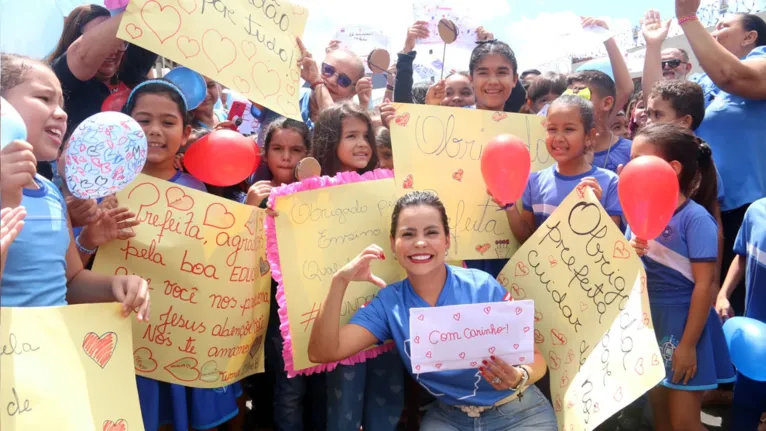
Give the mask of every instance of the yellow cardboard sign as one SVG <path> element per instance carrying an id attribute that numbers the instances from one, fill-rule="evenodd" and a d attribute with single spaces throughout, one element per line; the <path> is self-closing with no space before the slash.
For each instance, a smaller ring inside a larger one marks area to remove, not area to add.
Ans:
<path id="1" fill-rule="evenodd" d="M 591 430 L 656 385 L 666 374 L 653 329 L 646 288 L 646 276 L 642 264 L 619 229 L 605 211 L 590 188 L 574 190 L 522 246 L 499 275 L 498 280 L 517 299 L 533 299 L 535 303 L 535 342 L 548 363 L 554 408 L 561 430 Z"/>
<path id="2" fill-rule="evenodd" d="M 135 181 L 117 195 L 119 202 L 135 213 L 141 224 L 135 228 L 137 237 L 122 241 L 113 241 L 98 250 L 93 270 L 105 274 L 135 274 L 149 280 L 152 301 L 151 320 L 149 324 L 134 323 L 134 356 L 136 373 L 145 377 L 191 387 L 212 388 L 225 386 L 264 369 L 263 346 L 270 305 L 270 267 L 265 258 L 264 211 L 141 174 Z"/>
<path id="3" fill-rule="evenodd" d="M 498 134 L 512 134 L 527 142 L 532 162 L 531 171 L 537 171 L 554 163 L 545 146 L 545 132 L 541 122 L 543 117 L 537 116 L 460 108 L 420 105 L 398 104 L 396 117 L 391 124 L 391 130 L 397 190 L 400 196 L 411 190 L 431 190 L 439 195 L 448 212 L 452 242 L 448 258 L 454 260 L 510 258 L 518 245 L 510 230 L 505 213 L 501 211 L 488 195 L 481 171 L 481 157 L 483 146 Z"/>
<path id="4" fill-rule="evenodd" d="M 326 370 L 327 366 L 312 363 L 308 357 L 308 344 L 314 322 L 328 293 L 333 274 L 371 244 L 377 244 L 386 251 L 387 259 L 373 261 L 372 272 L 390 284 L 405 277 L 402 268 L 393 258 L 393 252 L 389 253 L 391 216 L 396 199 L 393 178 L 388 178 L 331 186 L 277 197 L 275 207 L 280 215 L 274 218 L 281 276 L 280 293 L 284 295 L 284 305 L 280 300 L 280 308 L 286 307 L 289 331 L 284 350 L 286 369 L 289 375 L 306 374 Z M 375 296 L 380 288 L 371 283 L 353 282 L 347 289 L 341 309 L 341 324 L 347 323 L 356 311 Z M 269 234 L 269 248 L 271 253 L 273 235 Z M 363 352 L 355 362 L 362 360 L 367 355 Z M 286 317 L 281 314 L 283 327 Z M 277 266 L 270 254 L 272 265 Z"/>
<path id="5" fill-rule="evenodd" d="M 124 12 L 117 37 L 186 66 L 289 118 L 301 120 L 299 105 L 300 73 L 297 62 L 301 55 L 295 36 L 302 36 L 309 10 L 286 1 L 266 0 L 131 0 Z"/>
<path id="6" fill-rule="evenodd" d="M 117 304 L 88 304 L 56 307 L 0 307 L 0 424 L 3 431 L 49 430 L 93 431 L 144 430 L 132 362 L 132 340 L 130 320 L 121 316 L 121 306 Z"/>

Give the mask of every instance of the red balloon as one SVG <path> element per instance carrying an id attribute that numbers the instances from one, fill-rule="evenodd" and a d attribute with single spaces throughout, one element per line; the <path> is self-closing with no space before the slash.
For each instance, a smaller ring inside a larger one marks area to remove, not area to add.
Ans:
<path id="1" fill-rule="evenodd" d="M 618 194 L 623 211 L 631 230 L 641 240 L 651 240 L 659 236 L 668 225 L 677 207 L 678 202 L 679 186 L 677 174 L 667 161 L 655 156 L 641 156 L 629 162 L 621 172 L 618 185 Z"/>
<path id="2" fill-rule="evenodd" d="M 190 174 L 207 184 L 224 187 L 240 183 L 252 174 L 258 154 L 255 150 L 251 140 L 234 131 L 224 129 L 214 131 L 195 142 L 187 150 L 184 157 L 184 165 Z"/>
<path id="3" fill-rule="evenodd" d="M 123 107 L 127 102 L 128 98 L 130 94 L 130 90 L 122 90 L 109 95 L 104 101 L 101 108 L 101 112 L 114 111 L 121 112 Z"/>
<path id="4" fill-rule="evenodd" d="M 530 153 L 526 144 L 518 137 L 508 134 L 495 136 L 483 149 L 481 159 L 481 167 L 483 178 L 492 196 L 502 204 L 507 204 L 515 202 L 521 197 L 529 177 L 531 165 Z"/>

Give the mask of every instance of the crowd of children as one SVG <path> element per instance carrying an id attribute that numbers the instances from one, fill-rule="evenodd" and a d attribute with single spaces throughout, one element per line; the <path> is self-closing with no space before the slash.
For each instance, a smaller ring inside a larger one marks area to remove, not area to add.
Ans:
<path id="1" fill-rule="evenodd" d="M 226 188 L 211 188 L 183 170 L 183 150 L 212 129 L 230 126 L 216 106 L 221 86 L 207 78 L 207 100 L 191 111 L 182 90 L 165 79 L 145 79 L 132 86 L 122 110 L 141 126 L 149 144 L 143 174 L 264 209 L 272 188 L 296 182 L 295 167 L 308 155 L 318 160 L 323 175 L 394 168 L 389 126 L 396 111 L 392 102 L 416 102 L 460 108 L 526 113 L 544 117 L 546 148 L 556 164 L 530 175 L 520 203 L 502 206 L 514 237 L 523 244 L 577 186 L 589 186 L 645 263 L 652 318 L 658 343 L 664 346 L 666 378 L 649 393 L 655 430 L 704 429 L 700 417 L 705 392 L 735 381 L 732 430 L 756 430 L 766 407 L 766 385 L 735 372 L 722 331 L 722 322 L 736 313 L 766 322 L 763 305 L 766 286 L 766 150 L 763 144 L 763 118 L 736 118 L 748 147 L 725 149 L 738 134 L 722 131 L 721 117 L 766 115 L 766 24 L 754 14 L 724 19 L 713 36 L 701 32 L 686 1 L 677 0 L 679 20 L 706 74 L 689 82 L 661 72 L 681 65 L 648 53 L 646 69 L 655 74 L 637 95 L 614 39 L 605 42 L 615 77 L 593 69 L 570 74 L 528 73 L 522 85 L 518 62 L 510 46 L 481 29 L 466 72 L 455 72 L 421 92 L 412 77 L 415 41 L 429 34 L 422 21 L 412 26 L 390 81 L 386 101 L 368 112 L 371 85 L 358 58 L 333 44 L 319 66 L 300 41 L 302 78 L 309 84 L 299 99 L 304 122 L 282 118 L 263 107 L 260 131 L 252 136 L 263 151 L 262 163 L 246 182 Z M 350 280 L 378 281 L 369 272 L 369 261 L 387 258 L 373 245 L 338 273 L 313 332 L 309 354 L 315 362 L 335 361 L 392 338 L 398 349 L 361 364 L 340 366 L 328 373 L 288 378 L 282 356 L 283 339 L 275 300 L 276 284 L 272 279 L 272 305 L 265 345 L 267 373 L 219 389 L 197 389 L 136 377 L 145 429 L 248 429 L 364 431 L 407 429 L 475 429 L 471 418 L 483 417 L 486 429 L 556 429 L 542 355 L 531 366 L 513 367 L 493 358 L 481 369 L 485 380 L 472 409 L 463 409 L 458 394 L 470 376 L 464 372 L 439 372 L 412 380 L 406 350 L 408 307 L 468 303 L 474 288 L 486 302 L 508 299 L 495 278 L 507 260 L 467 261 L 464 268 L 444 267 L 444 255 L 450 239 L 443 205 L 432 194 L 414 193 L 398 201 L 392 222 L 392 245 L 409 278 L 387 287 L 347 325 L 338 328 L 338 303 Z M 70 35 L 50 63 L 13 54 L 2 53 L 0 93 L 19 113 L 27 128 L 27 140 L 10 142 L 0 153 L 2 208 L 2 307 L 32 307 L 116 301 L 123 304 L 123 313 L 148 322 L 151 310 L 148 285 L 139 275 L 109 276 L 86 270 L 100 245 L 133 237 L 134 215 L 112 197 L 96 201 L 73 198 L 53 168 L 51 179 L 41 175 L 45 163 L 59 160 L 73 126 L 68 104 L 78 106 L 77 119 L 84 119 L 76 91 L 115 80 L 115 72 L 94 83 L 123 54 L 101 53 L 106 66 L 80 64 L 88 56 L 66 57 L 92 40 L 84 28 Z M 674 216 L 660 237 L 647 241 L 636 238 L 624 221 L 617 190 L 621 168 L 635 156 L 658 155 L 676 171 L 681 191 Z M 99 12 L 89 16 L 101 37 L 115 39 L 117 18 Z M 647 42 L 662 41 L 662 22 L 646 21 Z M 740 74 L 723 76 L 708 65 L 721 60 Z M 736 305 L 732 295 L 744 279 L 743 304 Z M 245 397 L 253 401 L 247 424 L 243 424 Z M 415 252 L 427 257 L 427 265 L 409 262 Z M 737 172 L 736 162 L 745 157 L 749 171 Z M 455 290 L 452 299 L 440 298 L 441 288 Z M 601 20 L 583 19 L 584 25 L 606 26 Z M 116 43 L 115 53 L 125 53 L 126 44 Z M 704 53 L 714 49 L 724 61 Z M 531 396 L 518 396 L 530 384 Z M 430 405 L 424 419 L 419 407 Z"/>

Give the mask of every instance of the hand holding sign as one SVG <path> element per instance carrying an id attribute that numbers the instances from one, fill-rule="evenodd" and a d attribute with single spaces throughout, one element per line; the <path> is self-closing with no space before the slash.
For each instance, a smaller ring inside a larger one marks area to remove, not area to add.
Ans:
<path id="1" fill-rule="evenodd" d="M 385 260 L 385 256 L 382 248 L 374 244 L 369 246 L 356 257 L 338 271 L 335 275 L 339 279 L 346 283 L 355 281 L 370 282 L 382 288 L 386 287 L 387 283 L 371 272 L 370 264 L 373 260 L 378 259 Z"/>

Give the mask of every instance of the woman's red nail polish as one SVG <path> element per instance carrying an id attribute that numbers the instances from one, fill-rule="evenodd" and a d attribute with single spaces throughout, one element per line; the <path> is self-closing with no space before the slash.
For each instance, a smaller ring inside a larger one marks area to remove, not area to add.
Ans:
<path id="1" fill-rule="evenodd" d="M 479 367 L 479 371 L 483 374 L 484 374 L 484 370 L 485 371 L 483 367 Z"/>
<path id="2" fill-rule="evenodd" d="M 495 356 L 490 356 L 491 360 L 495 361 L 496 357 L 495 359 Z"/>
<path id="3" fill-rule="evenodd" d="M 486 365 L 487 365 L 488 362 L 485 360 L 483 360 L 482 363 Z"/>
<path id="4" fill-rule="evenodd" d="M 384 261 L 385 259 L 385 255 L 382 251 L 381 253 L 381 257 Z"/>

